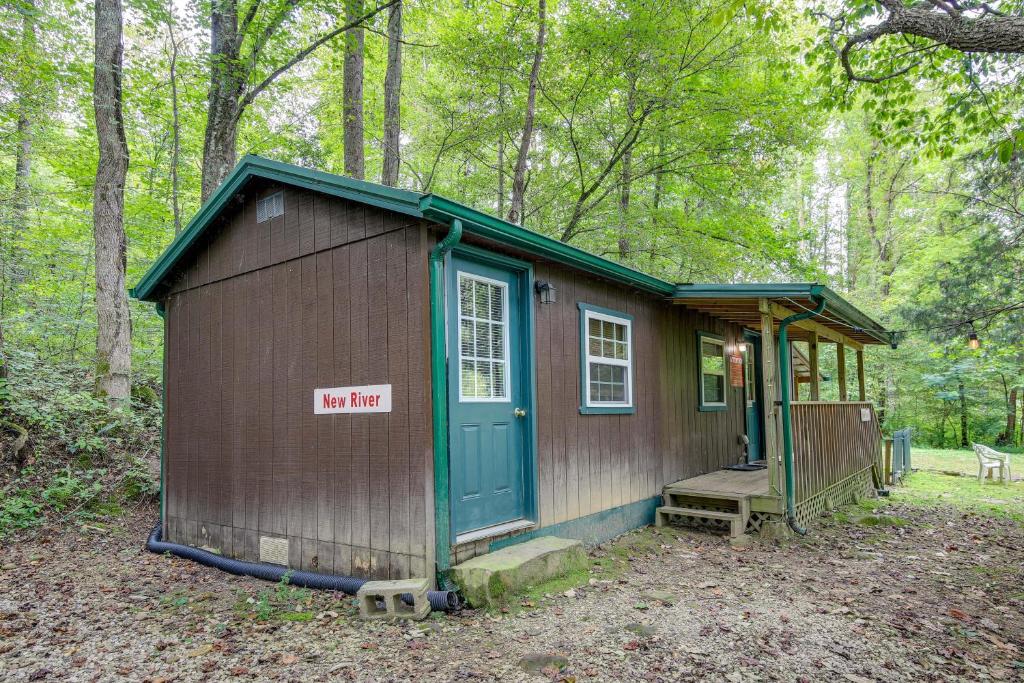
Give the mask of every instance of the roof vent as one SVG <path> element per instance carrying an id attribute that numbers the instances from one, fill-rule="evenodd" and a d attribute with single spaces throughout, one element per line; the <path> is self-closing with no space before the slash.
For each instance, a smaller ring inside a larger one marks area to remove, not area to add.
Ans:
<path id="1" fill-rule="evenodd" d="M 261 223 L 278 216 L 282 215 L 284 211 L 283 200 L 283 192 L 278 192 L 257 201 L 257 222 Z"/>

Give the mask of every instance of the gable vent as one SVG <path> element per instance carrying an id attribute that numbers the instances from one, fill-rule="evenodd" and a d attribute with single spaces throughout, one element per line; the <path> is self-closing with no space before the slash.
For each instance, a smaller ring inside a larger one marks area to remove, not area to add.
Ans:
<path id="1" fill-rule="evenodd" d="M 283 192 L 278 192 L 268 196 L 257 201 L 257 222 L 261 223 L 278 216 L 281 216 L 284 212 Z"/>

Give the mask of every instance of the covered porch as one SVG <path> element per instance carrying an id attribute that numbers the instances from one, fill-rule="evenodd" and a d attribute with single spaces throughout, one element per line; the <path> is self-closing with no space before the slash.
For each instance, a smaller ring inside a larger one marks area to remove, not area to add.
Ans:
<path id="1" fill-rule="evenodd" d="M 784 520 L 789 509 L 793 525 L 803 525 L 826 509 L 866 494 L 872 489 L 872 468 L 881 458 L 882 438 L 873 404 L 866 400 L 865 347 L 872 345 L 892 345 L 891 333 L 830 289 L 816 284 L 760 285 L 679 285 L 672 300 L 677 304 L 741 325 L 748 331 L 748 342 L 726 350 L 731 362 L 740 357 L 746 370 L 747 436 L 756 452 L 749 458 L 763 464 L 763 469 L 750 471 L 720 470 L 669 484 L 664 491 L 666 506 L 681 512 L 665 511 L 664 516 L 698 517 L 694 510 L 711 510 L 740 516 L 725 518 L 733 530 L 759 531 L 765 522 Z M 836 382 L 829 392 L 834 400 L 823 400 L 822 382 Z M 835 346 L 824 368 L 821 350 L 827 345 Z M 785 346 L 780 355 L 780 337 Z"/>

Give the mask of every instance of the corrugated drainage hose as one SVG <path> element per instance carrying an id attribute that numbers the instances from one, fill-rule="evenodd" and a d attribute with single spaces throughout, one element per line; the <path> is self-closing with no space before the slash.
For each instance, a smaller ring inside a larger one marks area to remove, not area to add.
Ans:
<path id="1" fill-rule="evenodd" d="M 242 561 L 226 557 L 191 546 L 162 541 L 162 522 L 158 521 L 149 535 L 146 545 L 147 550 L 159 554 L 168 553 L 237 575 L 248 576 L 278 583 L 287 574 L 288 584 L 306 588 L 339 591 L 354 596 L 367 580 L 351 577 L 341 576 L 289 569 L 279 565 L 264 563 Z M 427 599 L 434 611 L 451 611 L 460 607 L 461 602 L 456 591 L 427 591 Z M 403 601 L 412 604 L 412 595 L 403 595 Z"/>

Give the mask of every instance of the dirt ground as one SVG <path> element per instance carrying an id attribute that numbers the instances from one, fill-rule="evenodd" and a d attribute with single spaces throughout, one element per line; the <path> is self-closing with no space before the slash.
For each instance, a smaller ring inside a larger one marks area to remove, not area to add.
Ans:
<path id="1" fill-rule="evenodd" d="M 0 560 L 0 681 L 380 680 L 688 680 L 759 681 L 1024 680 L 1024 578 L 1021 524 L 1011 518 L 984 516 L 948 505 L 913 505 L 894 500 L 880 514 L 871 504 L 844 510 L 815 524 L 809 536 L 783 544 L 758 542 L 751 549 L 732 549 L 723 537 L 684 529 L 638 531 L 594 551 L 592 572 L 541 588 L 501 612 L 465 611 L 416 623 L 363 623 L 355 617 L 354 601 L 346 596 L 307 591 L 231 576 L 180 559 L 153 555 L 141 550 L 152 516 L 139 514 L 110 529 L 78 529 L 3 547 Z"/>

